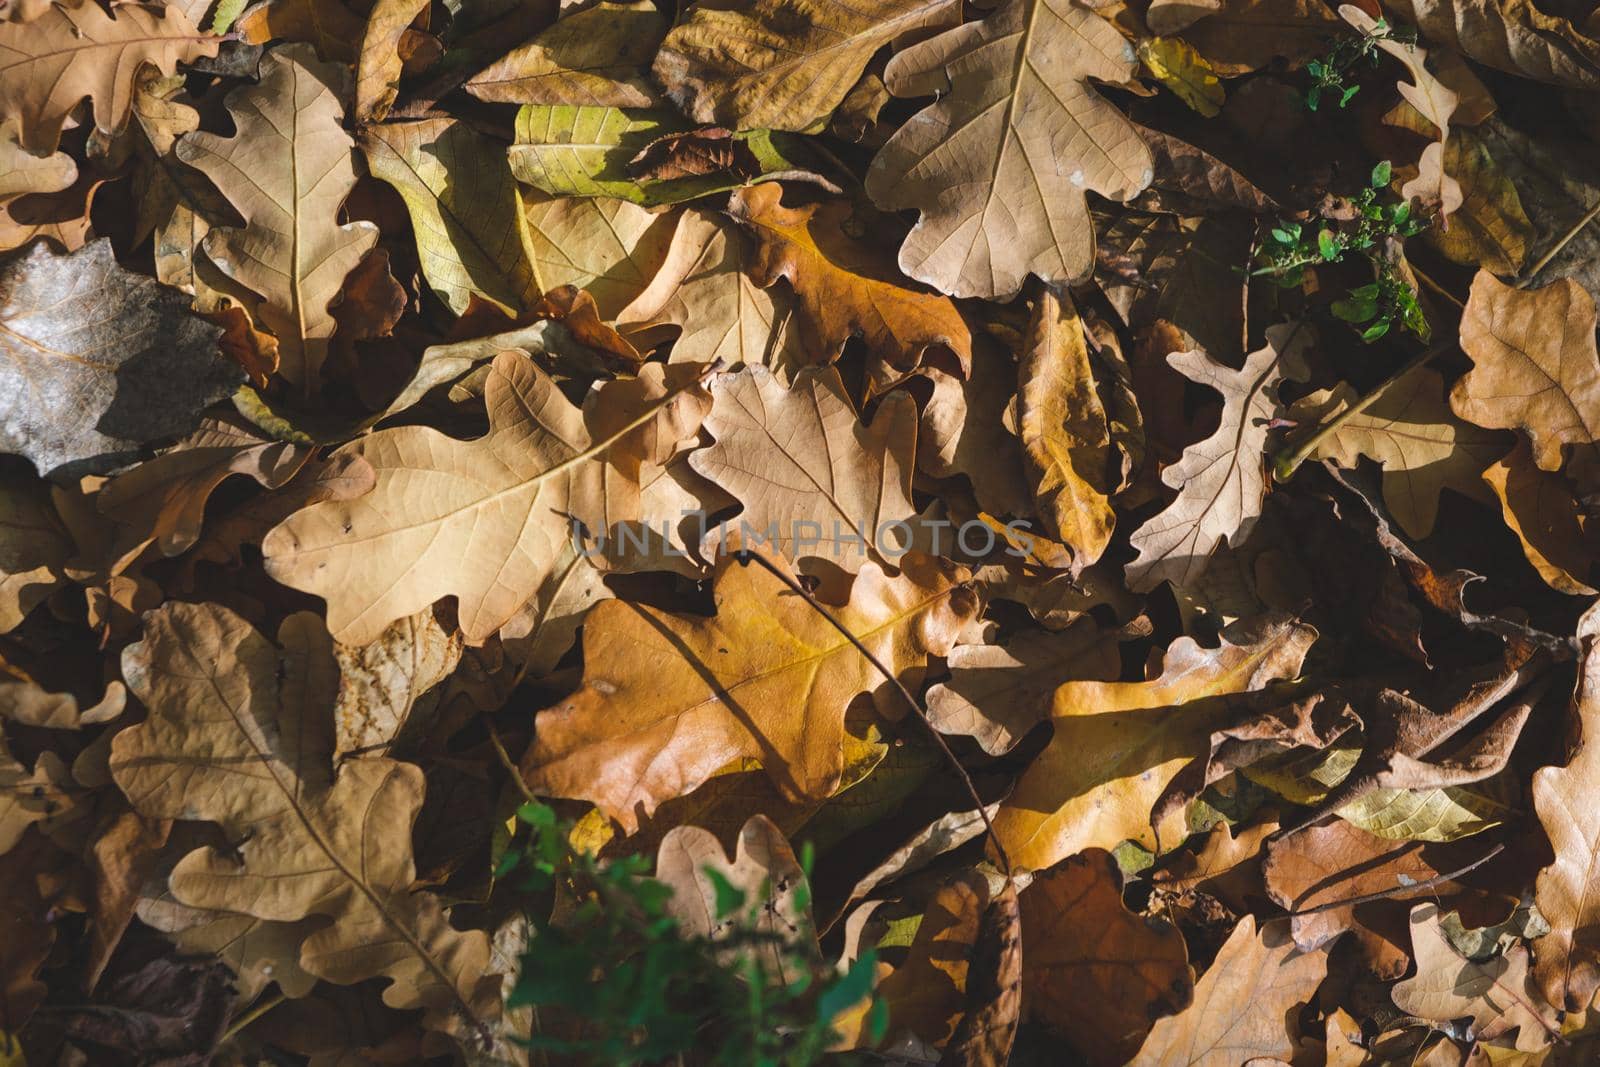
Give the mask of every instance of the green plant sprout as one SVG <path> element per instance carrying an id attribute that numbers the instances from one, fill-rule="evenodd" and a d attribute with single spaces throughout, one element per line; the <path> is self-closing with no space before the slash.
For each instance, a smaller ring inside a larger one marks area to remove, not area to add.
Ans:
<path id="1" fill-rule="evenodd" d="M 497 877 L 517 879 L 514 889 L 532 896 L 563 886 L 577 894 L 579 903 L 556 922 L 536 920 L 508 1006 L 555 1010 L 538 1016 L 546 1024 L 559 1017 L 559 1033 L 535 1032 L 528 1045 L 583 1062 L 618 1066 L 677 1061 L 726 1067 L 812 1067 L 838 1039 L 832 1023 L 839 1013 L 871 995 L 876 965 L 874 952 L 865 952 L 842 974 L 819 958 L 809 927 L 782 934 L 757 925 L 764 907 L 710 867 L 704 869 L 714 888 L 717 920 L 728 928 L 714 939 L 684 932 L 667 908 L 673 888 L 647 875 L 645 857 L 629 856 L 604 862 L 569 845 L 569 827 L 544 803 L 526 803 L 516 813 L 529 832 L 499 861 Z M 866 1015 L 869 1039 L 880 1040 L 887 1025 L 887 1006 L 875 1000 Z M 809 909 L 808 880 L 794 887 L 800 911 Z M 809 878 L 811 850 L 802 849 L 801 863 Z"/>
<path id="2" fill-rule="evenodd" d="M 1346 80 L 1353 68 L 1362 63 L 1375 67 L 1377 63 L 1378 42 L 1392 40 L 1413 45 L 1417 38 L 1416 31 L 1409 27 L 1392 27 L 1385 18 L 1379 18 L 1370 32 L 1338 40 L 1327 55 L 1307 63 L 1305 69 L 1314 82 L 1302 95 L 1308 110 L 1316 111 L 1324 95 L 1336 95 L 1341 109 L 1347 106 L 1360 89 L 1359 85 L 1351 84 Z"/>
<path id="3" fill-rule="evenodd" d="M 1380 202 L 1379 194 L 1388 188 L 1392 175 L 1391 163 L 1383 161 L 1373 168 L 1368 186 L 1350 200 L 1356 216 L 1347 222 L 1324 221 L 1313 230 L 1297 222 L 1283 221 L 1269 231 L 1251 276 L 1267 276 L 1283 288 L 1301 285 L 1306 267 L 1342 262 L 1349 253 L 1360 253 L 1371 264 L 1376 280 L 1357 288 L 1331 305 L 1332 314 L 1356 328 L 1366 342 L 1383 337 L 1396 321 L 1426 342 L 1431 332 L 1416 295 L 1395 264 L 1379 252 L 1386 239 L 1404 239 L 1426 230 L 1432 220 L 1412 210 L 1410 201 Z"/>

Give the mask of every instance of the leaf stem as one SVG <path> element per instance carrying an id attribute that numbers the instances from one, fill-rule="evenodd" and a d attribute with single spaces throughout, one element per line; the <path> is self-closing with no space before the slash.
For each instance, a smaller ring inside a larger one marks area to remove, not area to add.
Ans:
<path id="1" fill-rule="evenodd" d="M 748 549 L 737 549 L 732 552 L 733 558 L 742 565 L 757 563 L 778 579 L 832 625 L 897 691 L 919 721 L 923 724 L 950 766 L 960 778 L 983 821 L 986 833 L 1008 882 L 1013 877 L 1011 864 L 994 828 L 987 810 L 970 776 L 949 747 L 942 734 L 933 726 L 924 708 L 892 671 L 822 604 L 792 576 L 786 573 L 767 558 Z"/>
<path id="2" fill-rule="evenodd" d="M 248 1009 L 231 1022 L 219 1040 L 219 1045 L 227 1042 L 252 1023 L 281 1005 L 288 998 L 281 990 L 274 994 L 260 998 Z"/>
<path id="3" fill-rule="evenodd" d="M 510 757 L 493 723 L 485 718 L 485 722 L 492 745 L 501 763 L 509 773 L 526 802 L 531 803 L 539 803 L 539 799 L 528 787 L 517 764 Z"/>
<path id="4" fill-rule="evenodd" d="M 1411 271 L 1422 285 L 1438 296 L 1449 302 L 1459 310 L 1464 310 L 1464 302 L 1453 294 L 1440 283 L 1415 266 L 1415 264 L 1410 264 Z"/>
<path id="5" fill-rule="evenodd" d="M 1304 909 L 1290 910 L 1289 915 L 1299 917 L 1389 898 L 1403 892 L 1408 893 L 1426 890 L 1446 883 L 1462 876 L 1485 864 L 1505 850 L 1506 844 L 1502 841 L 1473 862 L 1454 871 L 1441 874 L 1423 881 L 1394 886 L 1390 888 L 1328 902 Z"/>
<path id="6" fill-rule="evenodd" d="M 1590 223 L 1600 214 L 1600 200 L 1581 217 L 1581 218 L 1552 245 L 1531 268 L 1524 272 L 1517 282 L 1517 288 L 1527 288 L 1542 270 Z"/>
<path id="7" fill-rule="evenodd" d="M 1273 477 L 1280 482 L 1288 481 L 1300 466 L 1318 447 L 1347 423 L 1364 411 L 1388 388 L 1441 354 L 1455 347 L 1455 341 L 1433 345 L 1415 355 L 1374 389 L 1358 399 L 1354 404 L 1330 419 L 1298 446 L 1281 452 L 1273 459 Z"/>

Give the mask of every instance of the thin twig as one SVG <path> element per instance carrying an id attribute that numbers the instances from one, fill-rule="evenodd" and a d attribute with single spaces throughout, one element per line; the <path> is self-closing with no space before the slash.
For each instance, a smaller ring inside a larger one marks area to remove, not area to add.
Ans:
<path id="1" fill-rule="evenodd" d="M 1526 288 L 1549 263 L 1591 222 L 1600 214 L 1600 201 L 1590 209 L 1565 233 L 1553 245 L 1533 266 L 1522 274 L 1517 283 L 1517 288 Z"/>
<path id="2" fill-rule="evenodd" d="M 1412 264 L 1410 269 L 1420 283 L 1435 294 L 1452 304 L 1457 310 L 1464 310 L 1465 305 L 1463 301 L 1457 297 L 1436 280 Z"/>
<path id="3" fill-rule="evenodd" d="M 1289 911 L 1290 916 L 1303 916 L 1390 898 L 1401 893 L 1411 893 L 1429 889 L 1456 879 L 1483 865 L 1501 853 L 1506 847 L 1503 842 L 1496 845 L 1481 857 L 1460 869 L 1439 875 L 1423 881 L 1395 886 L 1390 888 L 1324 903 L 1312 907 Z"/>
<path id="4" fill-rule="evenodd" d="M 942 734 L 933 726 L 921 704 L 890 669 L 875 656 L 868 648 L 800 583 L 767 558 L 748 549 L 737 549 L 731 555 L 743 566 L 755 561 L 803 599 L 853 645 L 870 664 L 892 685 L 927 730 L 948 763 L 961 779 L 980 815 L 1001 867 L 1009 881 L 1012 876 L 1011 864 L 994 828 L 986 808 L 970 776 L 949 747 Z"/>
<path id="5" fill-rule="evenodd" d="M 1275 479 L 1281 482 L 1289 480 L 1298 468 L 1319 446 L 1351 420 L 1363 412 L 1388 388 L 1441 354 L 1456 348 L 1455 341 L 1434 345 L 1415 355 L 1374 389 L 1357 400 L 1354 404 L 1327 421 L 1322 427 L 1296 447 L 1281 453 L 1274 459 L 1273 470 Z"/>
<path id="6" fill-rule="evenodd" d="M 227 1042 L 249 1025 L 282 1004 L 288 997 L 280 991 L 271 996 L 263 997 L 237 1018 L 231 1022 L 219 1040 L 219 1044 Z"/>
<path id="7" fill-rule="evenodd" d="M 500 761 L 509 773 L 527 803 L 539 803 L 539 799 L 529 788 L 523 778 L 519 768 L 509 755 L 494 725 L 485 718 L 485 722 L 492 745 Z"/>

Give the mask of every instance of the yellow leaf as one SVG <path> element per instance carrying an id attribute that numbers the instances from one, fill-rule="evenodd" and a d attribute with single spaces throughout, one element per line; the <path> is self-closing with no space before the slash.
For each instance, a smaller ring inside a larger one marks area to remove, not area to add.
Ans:
<path id="1" fill-rule="evenodd" d="M 641 604 L 605 600 L 590 611 L 584 631 L 584 684 L 571 698 L 537 714 L 534 741 L 521 764 L 530 788 L 541 794 L 589 800 L 631 832 L 663 802 L 691 791 L 737 757 L 757 758 L 788 800 L 824 799 L 837 788 L 845 771 L 846 709 L 859 693 L 873 693 L 884 705 L 898 699 L 886 681 L 830 623 L 765 569 L 723 555 L 712 578 L 717 614 L 710 618 L 672 614 Z M 853 582 L 847 603 L 833 608 L 833 615 L 898 675 L 915 679 L 930 655 L 944 655 L 977 607 L 959 568 L 924 557 L 907 556 L 896 579 L 868 563 Z"/>
<path id="2" fill-rule="evenodd" d="M 448 118 L 368 127 L 363 133 L 362 146 L 372 175 L 392 185 L 405 200 L 412 222 L 423 272 L 434 291 L 458 315 L 465 311 L 474 293 L 515 314 L 531 309 L 542 289 L 530 260 L 521 197 L 508 166 L 503 148 L 464 124 Z"/>
<path id="3" fill-rule="evenodd" d="M 1128 838 L 1150 847 L 1158 842 L 1149 821 L 1155 804 L 1173 778 L 1189 761 L 1207 755 L 1210 733 L 1237 711 L 1236 697 L 1295 674 L 1317 631 L 1286 616 L 1265 616 L 1225 628 L 1218 648 L 1205 648 L 1186 636 L 1168 648 L 1161 677 L 1145 682 L 1068 681 L 1055 690 L 1051 721 L 1055 728 L 1049 744 L 1028 767 L 994 819 L 995 830 L 1013 863 L 1027 869 L 1042 869 L 1088 847 L 1112 849 Z M 1181 814 L 1162 830 L 1160 843 L 1167 847 L 1181 839 Z"/>
<path id="4" fill-rule="evenodd" d="M 1226 99 L 1226 94 L 1214 68 L 1188 43 L 1182 39 L 1157 36 L 1140 40 L 1137 47 L 1140 59 L 1151 74 L 1193 110 L 1205 117 L 1216 117 Z"/>

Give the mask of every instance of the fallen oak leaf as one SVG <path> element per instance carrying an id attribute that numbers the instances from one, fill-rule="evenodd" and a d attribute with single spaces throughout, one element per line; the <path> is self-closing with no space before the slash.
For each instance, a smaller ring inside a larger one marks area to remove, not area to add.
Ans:
<path id="1" fill-rule="evenodd" d="M 120 465 L 150 443 L 191 430 L 203 408 L 229 395 L 245 376 L 215 350 L 220 330 L 188 312 L 186 296 L 124 269 L 115 261 L 109 240 L 103 238 L 70 255 L 58 255 L 41 243 L 0 266 L 0 450 L 26 455 L 43 475 L 61 478 Z M 85 319 L 79 302 L 92 290 L 98 313 Z"/>
<path id="2" fill-rule="evenodd" d="M 1274 58 L 1285 58 L 1294 66 L 1326 50 L 1327 39 L 1340 28 L 1337 19 L 1320 0 L 1152 0 L 1145 17 L 1151 32 L 1183 38 L 1222 76 L 1232 77 L 1267 66 Z"/>
<path id="3" fill-rule="evenodd" d="M 783 974 L 784 945 L 796 943 L 820 957 L 811 918 L 806 874 L 787 840 L 771 819 L 759 814 L 750 817 L 739 830 L 734 858 L 730 861 L 717 837 L 708 830 L 688 825 L 677 826 L 664 835 L 657 850 L 656 879 L 674 890 L 666 908 L 684 934 L 716 940 L 738 931 L 757 934 L 755 951 L 767 953 L 771 974 Z M 720 905 L 729 886 L 743 894 L 745 909 L 757 919 L 752 925 L 739 910 L 730 915 Z"/>
<path id="4" fill-rule="evenodd" d="M 82 99 L 90 98 L 95 129 L 109 136 L 120 132 L 128 121 L 134 92 L 133 79 L 126 74 L 147 63 L 171 75 L 179 63 L 217 55 L 221 40 L 198 32 L 181 10 L 170 4 L 159 10 L 136 4 L 119 5 L 111 15 L 96 2 L 75 5 L 55 4 L 30 21 L 0 23 L 0 125 L 15 119 L 20 144 L 35 152 L 52 152 L 57 146 L 63 125 Z"/>
<path id="5" fill-rule="evenodd" d="M 728 214 L 754 236 L 758 251 L 747 269 L 752 282 L 767 289 L 782 277 L 794 288 L 806 346 L 820 363 L 833 363 L 851 336 L 860 335 L 873 356 L 896 370 L 912 370 L 928 347 L 942 344 L 956 354 L 964 370 L 971 364 L 971 333 L 949 298 L 907 287 L 896 280 L 896 272 L 866 245 L 852 241 L 840 229 L 850 207 L 840 200 L 799 208 L 782 206 L 783 186 L 774 181 L 738 190 L 729 201 Z"/>
<path id="6" fill-rule="evenodd" d="M 1592 596 L 1597 591 L 1586 583 L 1596 557 L 1593 537 L 1582 524 L 1580 505 L 1574 498 L 1572 486 L 1560 474 L 1541 470 L 1535 465 L 1528 439 L 1519 438 L 1513 451 L 1485 469 L 1482 476 L 1499 505 L 1505 523 L 1520 543 L 1525 557 L 1549 587 L 1573 596 Z"/>
<path id="7" fill-rule="evenodd" d="M 722 0 L 698 0 L 688 6 L 681 21 L 665 36 L 652 70 L 674 103 L 697 122 L 741 129 L 762 128 L 804 130 L 824 119 L 840 105 L 877 50 L 898 40 L 958 21 L 961 10 L 952 0 L 887 0 L 864 9 L 834 0 L 760 0 L 743 6 Z"/>
<path id="8" fill-rule="evenodd" d="M 1532 777 L 1533 806 L 1554 850 L 1554 861 L 1540 871 L 1535 886 L 1535 900 L 1552 929 L 1533 943 L 1534 975 L 1547 1001 L 1568 1011 L 1580 1011 L 1600 987 L 1600 898 L 1593 873 L 1600 860 L 1600 814 L 1588 796 L 1600 757 L 1600 653 L 1596 652 L 1600 629 L 1600 617 L 1592 607 L 1578 622 L 1577 633 L 1581 646 L 1577 680 L 1571 700 L 1571 714 L 1577 719 L 1580 732 L 1577 749 L 1565 766 L 1540 768 Z"/>
<path id="9" fill-rule="evenodd" d="M 626 335 L 636 336 L 656 326 L 671 325 L 680 328 L 670 357 L 673 362 L 742 364 L 786 368 L 798 365 L 803 360 L 797 334 L 790 326 L 791 300 L 774 289 L 755 286 L 744 269 L 750 257 L 742 234 L 708 214 L 691 208 L 681 214 L 662 265 L 646 287 L 617 314 L 618 329 Z"/>
<path id="10" fill-rule="evenodd" d="M 1161 920 L 1146 919 L 1129 910 L 1123 900 L 1123 878 L 1115 859 L 1103 850 L 1089 849 L 1037 874 L 1020 896 L 1024 952 L 1022 979 L 1030 1017 L 1066 1037 L 1073 1047 L 1098 1067 L 1124 1064 L 1135 1054 L 1149 1032 L 1153 1020 L 1185 1009 L 1193 998 L 1194 984 L 1184 940 L 1177 928 Z"/>
<path id="11" fill-rule="evenodd" d="M 1148 185 L 1154 175 L 1151 155 L 1133 124 L 1091 88 L 1091 79 L 1113 85 L 1131 82 L 1138 66 L 1132 46 L 1096 11 L 1062 0 L 1007 0 L 994 14 L 901 50 L 884 70 L 885 85 L 898 97 L 938 95 L 941 99 L 913 116 L 882 148 L 869 167 L 865 185 L 874 202 L 887 210 L 917 208 L 923 215 L 900 249 L 899 264 L 908 275 L 954 296 L 1011 299 L 1031 273 L 1054 285 L 1085 276 L 1094 264 L 1094 236 L 1084 192 L 1126 201 Z"/>
<path id="12" fill-rule="evenodd" d="M 474 441 L 459 441 L 426 427 L 402 427 L 374 433 L 346 447 L 341 454 L 362 455 L 377 473 L 376 488 L 362 497 L 317 503 L 289 517 L 262 540 L 267 572 L 280 582 L 327 598 L 330 630 L 341 643 L 360 645 L 374 640 L 389 624 L 451 595 L 457 596 L 460 627 L 469 644 L 480 645 L 515 615 L 543 583 L 578 519 L 589 530 L 604 530 L 636 512 L 638 486 L 615 471 L 607 454 L 612 447 L 677 400 L 677 393 L 657 402 L 620 431 L 598 441 L 591 439 L 580 414 L 526 354 L 505 350 L 494 359 L 484 392 L 490 418 L 490 434 Z"/>
<path id="13" fill-rule="evenodd" d="M 673 111 L 563 105 L 527 105 L 519 110 L 509 160 L 515 177 L 551 196 L 605 196 L 652 207 L 683 202 L 763 180 L 805 180 L 837 194 L 840 188 L 795 161 L 806 158 L 799 139 L 767 130 L 732 131 L 715 127 L 694 128 Z"/>
<path id="14" fill-rule="evenodd" d="M 1433 532 L 1441 491 L 1447 488 L 1480 502 L 1488 502 L 1482 473 L 1503 452 L 1507 439 L 1500 433 L 1486 431 L 1456 417 L 1447 404 L 1444 380 L 1435 370 L 1420 367 L 1381 385 L 1360 413 L 1346 417 L 1337 428 L 1321 437 L 1307 458 L 1332 461 L 1348 469 L 1365 456 L 1383 467 L 1383 497 L 1397 523 L 1411 537 L 1424 538 Z M 1333 390 L 1321 390 L 1297 401 L 1288 415 L 1316 428 L 1328 425 L 1359 399 L 1348 383 L 1340 383 Z"/>
<path id="15" fill-rule="evenodd" d="M 359 122 L 378 122 L 385 118 L 395 102 L 404 61 L 400 46 L 402 37 L 413 23 L 429 6 L 428 0 L 377 0 L 369 16 L 361 40 L 357 66 L 353 109 L 353 117 Z"/>
<path id="16" fill-rule="evenodd" d="M 667 28 L 666 20 L 648 0 L 604 0 L 594 5 L 562 16 L 555 23 L 466 81 L 465 90 L 482 100 L 499 103 L 580 105 L 637 108 L 649 107 L 657 101 L 654 90 L 643 78 L 641 68 L 655 53 Z"/>
<path id="17" fill-rule="evenodd" d="M 277 48 L 263 59 L 261 83 L 232 91 L 226 100 L 238 133 L 230 139 L 199 130 L 181 138 L 177 158 L 208 175 L 246 220 L 246 227 L 212 229 L 203 240 L 206 254 L 226 275 L 262 298 L 254 316 L 279 340 L 279 373 L 308 396 L 316 392 L 337 322 L 329 309 L 344 280 L 377 241 L 377 227 L 367 222 L 337 223 L 338 211 L 356 183 L 353 142 L 342 128 L 341 69 L 316 60 L 306 45 Z"/>
<path id="18" fill-rule="evenodd" d="M 1534 463 L 1542 470 L 1559 471 L 1566 460 L 1564 449 L 1573 448 L 1590 461 L 1600 427 L 1600 361 L 1595 342 L 1596 316 L 1594 301 L 1575 281 L 1565 278 L 1538 290 L 1522 290 L 1505 284 L 1483 269 L 1475 275 L 1461 322 L 1461 345 L 1474 366 L 1456 382 L 1450 396 L 1451 408 L 1462 418 L 1484 427 L 1521 430 L 1532 439 Z"/>
<path id="19" fill-rule="evenodd" d="M 1457 94 L 1426 69 L 1424 62 L 1427 53 L 1415 44 L 1396 41 L 1378 33 L 1378 21 L 1361 8 L 1351 4 L 1341 4 L 1338 14 L 1360 33 L 1376 42 L 1376 47 L 1399 61 L 1412 76 L 1413 82 L 1397 82 L 1399 93 L 1436 131 L 1437 137 L 1424 150 L 1418 162 L 1418 174 L 1401 187 L 1401 196 L 1419 199 L 1423 204 L 1436 208 L 1441 217 L 1447 217 L 1458 209 L 1463 201 L 1463 192 L 1458 181 L 1446 172 L 1444 151 L 1449 135 L 1449 124 L 1458 102 Z"/>
<path id="20" fill-rule="evenodd" d="M 1585 89 L 1600 88 L 1600 43 L 1575 27 L 1569 19 L 1548 13 L 1526 0 L 1469 0 L 1459 3 L 1444 3 L 1439 0 L 1394 0 L 1393 9 L 1398 17 L 1416 26 L 1422 36 L 1488 66 L 1549 84 Z"/>
<path id="21" fill-rule="evenodd" d="M 1160 844 L 1150 816 L 1166 786 L 1190 761 L 1205 756 L 1211 731 L 1239 714 L 1237 705 L 1250 702 L 1246 694 L 1294 674 L 1318 632 L 1284 615 L 1273 615 L 1236 623 L 1223 630 L 1218 648 L 1204 648 L 1189 637 L 1178 638 L 1167 651 L 1160 677 L 1144 682 L 1069 681 L 1056 688 L 1051 711 L 1054 733 L 1048 745 L 1026 769 L 994 820 L 995 831 L 1007 854 L 1022 868 L 1043 869 L 1087 847 L 1113 849 L 1129 838 L 1149 847 Z M 1171 819 L 1160 836 L 1173 841 Z"/>
<path id="22" fill-rule="evenodd" d="M 1424 903 L 1411 910 L 1412 953 L 1418 970 L 1415 975 L 1396 985 L 1391 993 L 1396 1006 L 1418 1018 L 1443 1023 L 1465 1016 L 1472 1018 L 1475 1038 L 1488 1041 L 1508 1036 L 1516 1029 L 1515 1048 L 1529 1053 L 1543 1048 L 1559 1035 L 1555 1011 L 1542 998 L 1529 973 L 1527 949 L 1518 943 L 1502 955 L 1481 963 L 1463 958 L 1451 944 L 1441 929 L 1441 911 L 1435 903 Z"/>
<path id="23" fill-rule="evenodd" d="M 1129 1067 L 1233 1067 L 1259 1056 L 1287 1060 L 1295 1049 L 1284 1020 L 1295 1007 L 1311 998 L 1329 970 L 1327 950 L 1302 951 L 1294 944 L 1284 920 L 1263 924 L 1258 937 L 1255 918 L 1247 914 L 1236 926 L 1210 966 L 1195 985 L 1193 1003 L 1180 1014 L 1159 1019 Z"/>
<path id="24" fill-rule="evenodd" d="M 719 612 L 712 619 L 674 615 L 640 604 L 611 600 L 598 603 L 588 615 L 584 639 L 585 681 L 576 695 L 537 714 L 534 741 L 522 758 L 521 771 L 529 787 L 540 794 L 590 800 L 631 833 L 660 803 L 693 790 L 736 757 L 753 757 L 789 799 L 824 798 L 837 786 L 843 767 L 844 715 L 850 700 L 864 692 L 887 701 L 892 688 L 842 634 L 777 577 L 723 554 L 714 566 L 712 581 Z M 896 673 L 915 677 L 931 655 L 943 655 L 978 608 L 959 569 L 922 556 L 902 559 L 900 577 L 890 578 L 874 564 L 866 564 L 852 584 L 848 602 L 835 610 L 839 620 Z"/>
<path id="25" fill-rule="evenodd" d="M 435 293 L 458 315 L 465 314 L 474 293 L 515 314 L 531 308 L 543 288 L 529 251 L 523 200 L 504 157 L 504 148 L 465 123 L 453 119 L 433 118 L 410 122 L 396 122 L 367 127 L 361 134 L 361 147 L 372 175 L 392 186 L 404 200 L 409 213 L 424 276 Z"/>
<path id="26" fill-rule="evenodd" d="M 673 232 L 673 217 L 655 213 L 629 201 L 595 197 L 545 197 L 527 195 L 524 212 L 528 233 L 528 253 L 541 284 L 549 288 L 568 284 L 592 294 L 602 317 L 610 321 L 648 286 L 665 259 Z"/>
<path id="27" fill-rule="evenodd" d="M 1005 1067 L 1009 1062 L 1020 1021 L 1024 977 L 1022 927 L 1016 882 L 1008 877 L 1002 889 L 990 899 L 980 921 L 967 973 L 965 992 L 966 1009 L 941 1057 L 938 1067 Z"/>
<path id="28" fill-rule="evenodd" d="M 280 630 L 281 649 L 220 605 L 169 604 L 146 617 L 145 637 L 125 650 L 123 668 L 130 688 L 151 711 L 148 720 L 115 736 L 110 762 L 111 774 L 138 811 L 155 818 L 213 820 L 241 844 L 237 859 L 215 848 L 198 849 L 181 859 L 171 874 L 171 891 L 180 902 L 204 909 L 237 911 L 282 924 L 321 914 L 334 921 L 306 938 L 299 955 L 305 970 L 342 985 L 380 975 L 391 978 L 384 999 L 395 1008 L 427 1008 L 435 1026 L 484 1025 L 498 1009 L 498 976 L 487 976 L 488 945 L 483 933 L 451 930 L 434 898 L 410 894 L 414 874 L 409 832 L 423 800 L 423 776 L 416 766 L 383 759 L 346 761 L 334 772 L 332 718 L 317 711 L 331 705 L 337 671 L 330 641 L 313 615 L 290 616 Z"/>
<path id="29" fill-rule="evenodd" d="M 95 497 L 96 509 L 123 527 L 113 551 L 119 570 L 152 545 L 167 558 L 185 552 L 200 539 L 207 501 L 219 485 L 234 474 L 248 474 L 267 490 L 280 488 L 296 475 L 311 456 L 311 448 L 261 437 L 235 420 L 215 418 L 202 422 L 200 429 L 172 449 L 110 480 Z"/>
<path id="30" fill-rule="evenodd" d="M 1379 895 L 1389 899 L 1406 900 L 1452 893 L 1460 886 L 1439 876 L 1454 872 L 1484 852 L 1479 842 L 1424 845 L 1418 842 L 1399 842 L 1377 837 L 1341 819 L 1306 828 L 1301 834 L 1267 841 L 1261 871 L 1270 898 L 1291 914 L 1291 931 L 1296 942 L 1306 949 L 1316 949 L 1349 929 L 1363 941 L 1376 936 L 1361 921 L 1354 903 L 1337 906 L 1342 901 Z M 1400 971 L 1385 976 L 1400 977 Z"/>
<path id="31" fill-rule="evenodd" d="M 946 656 L 951 678 L 933 687 L 927 695 L 928 722 L 942 733 L 970 736 L 991 756 L 1007 752 L 1034 726 L 1049 719 L 1055 690 L 1065 681 L 1075 679 L 1114 681 L 1121 671 L 1120 658 L 1114 636 L 1101 631 L 1092 619 L 1084 618 L 1059 632 L 1024 630 L 1004 644 L 960 644 Z"/>
<path id="32" fill-rule="evenodd" d="M 1129 539 L 1139 556 L 1125 567 L 1129 586 L 1136 591 L 1149 591 L 1165 579 L 1180 589 L 1198 579 L 1219 543 L 1240 544 L 1259 517 L 1266 492 L 1264 452 L 1267 437 L 1281 407 L 1277 392 L 1283 381 L 1309 377 L 1303 354 L 1312 341 L 1303 323 L 1268 328 L 1264 347 L 1249 354 L 1239 371 L 1222 365 L 1200 350 L 1170 353 L 1166 361 L 1189 379 L 1221 392 L 1225 401 L 1219 427 L 1210 437 L 1186 448 L 1180 461 L 1164 469 L 1161 480 L 1179 493 L 1171 505 L 1136 529 Z"/>
<path id="33" fill-rule="evenodd" d="M 1109 499 L 1112 486 L 1110 429 L 1090 365 L 1083 325 L 1069 293 L 1046 286 L 1038 295 L 1018 369 L 1017 419 L 1030 481 L 1047 535 L 1072 549 L 1072 571 L 1075 575 L 1098 560 L 1109 543 L 1117 520 Z"/>
<path id="34" fill-rule="evenodd" d="M 23 194 L 59 192 L 71 186 L 78 178 L 78 165 L 68 154 L 60 152 L 39 154 L 24 149 L 14 137 L 13 127 L 0 124 L 0 206 Z"/>
<path id="35" fill-rule="evenodd" d="M 788 389 L 765 366 L 756 365 L 712 379 L 713 408 L 705 424 L 715 443 L 691 453 L 687 462 L 694 471 L 719 486 L 744 506 L 736 519 L 742 539 L 757 538 L 798 562 L 815 555 L 853 574 L 872 559 L 891 563 L 895 547 L 890 537 L 916 513 L 910 496 L 915 436 L 915 403 L 902 392 L 885 397 L 869 427 L 860 423 L 837 371 L 830 367 L 803 369 Z M 721 526 L 707 537 L 727 539 Z"/>

